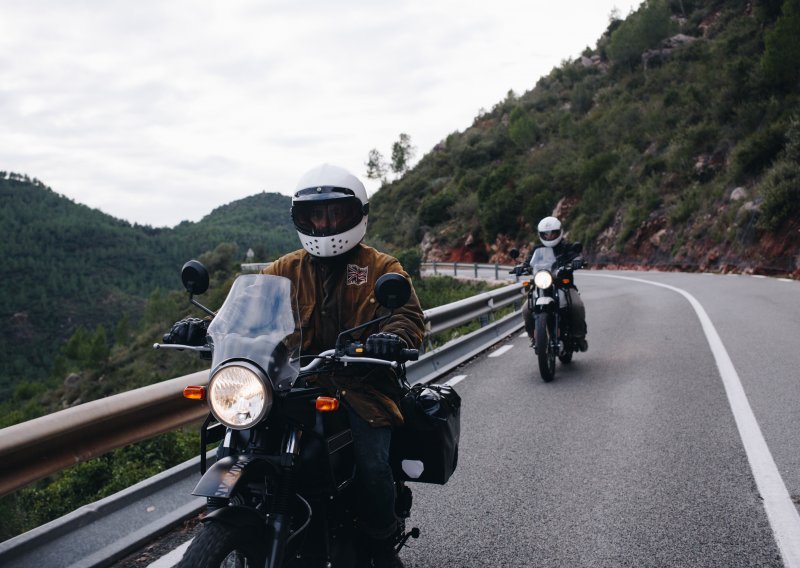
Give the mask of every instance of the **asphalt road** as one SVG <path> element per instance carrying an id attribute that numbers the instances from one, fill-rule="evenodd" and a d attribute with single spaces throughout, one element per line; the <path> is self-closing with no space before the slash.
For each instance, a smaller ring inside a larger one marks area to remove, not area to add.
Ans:
<path id="1" fill-rule="evenodd" d="M 585 272 L 576 275 L 586 305 L 590 348 L 567 366 L 559 364 L 553 384 L 541 381 L 528 339 L 516 336 L 506 343 L 512 348 L 495 357 L 485 355 L 453 374 L 466 376 L 456 388 L 463 397 L 461 459 L 458 470 L 446 486 L 415 485 L 413 521 L 423 535 L 401 554 L 407 567 L 472 566 L 784 566 L 713 355 L 695 310 L 686 298 L 672 290 L 608 276 L 619 275 L 664 283 L 687 291 L 700 302 L 716 328 L 738 374 L 757 421 L 790 495 L 797 501 L 800 490 L 800 392 L 797 380 L 800 355 L 800 283 L 740 276 L 659 273 Z"/>
<path id="2" fill-rule="evenodd" d="M 737 412 L 729 401 L 718 361 L 692 304 L 679 292 L 630 278 L 665 284 L 688 292 L 708 315 L 731 362 L 767 454 L 777 467 L 777 481 L 795 518 L 800 497 L 800 392 L 798 371 L 800 363 L 800 283 L 750 277 L 693 274 L 583 271 L 576 275 L 587 310 L 590 351 L 578 354 L 570 365 L 558 364 L 554 383 L 542 382 L 528 339 L 517 335 L 450 374 L 463 399 L 459 468 L 446 486 L 415 484 L 411 526 L 418 526 L 423 534 L 400 554 L 407 567 L 712 567 L 800 566 L 799 532 L 778 545 L 775 534 L 787 524 L 769 518 L 760 486 L 759 459 L 742 441 L 752 436 L 737 429 Z"/>

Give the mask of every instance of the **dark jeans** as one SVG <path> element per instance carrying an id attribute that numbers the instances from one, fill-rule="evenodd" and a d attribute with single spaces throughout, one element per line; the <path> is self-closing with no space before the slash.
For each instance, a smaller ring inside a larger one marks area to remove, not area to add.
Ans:
<path id="1" fill-rule="evenodd" d="M 357 501 L 358 528 L 370 537 L 379 540 L 387 538 L 395 532 L 397 527 L 397 519 L 395 513 L 395 491 L 393 477 L 389 459 L 389 454 L 391 439 L 391 427 L 372 427 L 345 404 L 350 420 L 351 431 L 353 435 L 356 466 L 355 483 Z"/>
<path id="2" fill-rule="evenodd" d="M 578 291 L 574 287 L 566 290 L 570 297 L 571 303 L 571 309 L 570 316 L 572 324 L 573 335 L 577 340 L 585 337 L 587 333 L 587 329 L 585 317 L 585 307 Z M 533 315 L 528 307 L 527 298 L 523 305 L 523 317 L 525 324 L 525 328 L 529 337 L 533 338 L 535 324 Z"/>

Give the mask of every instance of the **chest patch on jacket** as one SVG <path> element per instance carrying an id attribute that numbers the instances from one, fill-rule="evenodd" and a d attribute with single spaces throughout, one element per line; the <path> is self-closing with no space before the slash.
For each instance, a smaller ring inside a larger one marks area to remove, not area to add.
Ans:
<path id="1" fill-rule="evenodd" d="M 347 279 L 346 284 L 359 286 L 367 283 L 368 271 L 368 267 L 360 267 L 354 264 L 347 264 Z"/>

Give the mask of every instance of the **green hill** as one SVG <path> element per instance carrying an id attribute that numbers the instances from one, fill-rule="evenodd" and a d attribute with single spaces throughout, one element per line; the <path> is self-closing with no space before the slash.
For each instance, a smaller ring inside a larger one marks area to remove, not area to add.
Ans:
<path id="1" fill-rule="evenodd" d="M 0 281 L 0 320 L 5 323 L 0 329 L 0 401 L 17 382 L 44 378 L 51 371 L 54 356 L 65 340 L 81 327 L 91 331 L 102 325 L 109 334 L 124 317 L 135 323 L 143 314 L 145 302 L 155 289 L 174 290 L 181 289 L 179 271 L 184 261 L 215 249 L 221 243 L 231 243 L 233 255 L 244 261 L 247 249 L 253 249 L 256 260 L 268 260 L 297 247 L 297 238 L 288 215 L 290 199 L 282 195 L 261 193 L 218 208 L 197 223 L 185 222 L 172 229 L 154 229 L 148 226 L 132 225 L 80 204 L 56 193 L 37 180 L 22 175 L 0 172 L 0 225 L 4 276 Z"/>
<path id="2" fill-rule="evenodd" d="M 614 19 L 595 47 L 556 68 L 520 97 L 511 92 L 464 131 L 451 133 L 402 178 L 383 187 L 372 200 L 372 235 L 400 247 L 421 246 L 424 260 L 510 261 L 506 251 L 532 242 L 538 219 L 554 212 L 562 219 L 571 239 L 583 241 L 589 258 L 598 263 L 710 270 L 800 274 L 797 252 L 800 241 L 800 65 L 800 0 L 649 0 L 623 21 Z"/>
<path id="3" fill-rule="evenodd" d="M 563 219 L 571 239 L 584 241 L 587 256 L 595 263 L 800 274 L 797 251 L 800 244 L 800 57 L 800 0 L 648 0 L 624 20 L 613 19 L 602 37 L 576 60 L 567 60 L 523 95 L 510 94 L 463 131 L 450 134 L 400 179 L 382 187 L 371 200 L 369 241 L 396 253 L 409 265 L 416 259 L 511 262 L 507 250 L 529 245 L 538 219 L 553 212 Z M 244 260 L 244 252 L 252 248 L 256 261 L 270 259 L 298 245 L 288 214 L 289 197 L 262 193 L 218 208 L 198 223 L 185 222 L 169 230 L 132 225 L 69 200 L 29 177 L 0 171 L 0 228 L 4 267 L 0 295 L 0 401 L 18 383 L 50 376 L 56 353 L 79 328 L 97 338 L 100 324 L 108 338 L 120 323 L 136 322 L 145 315 L 145 302 L 157 290 L 179 290 L 178 270 L 185 260 L 232 243 L 208 261 Z"/>

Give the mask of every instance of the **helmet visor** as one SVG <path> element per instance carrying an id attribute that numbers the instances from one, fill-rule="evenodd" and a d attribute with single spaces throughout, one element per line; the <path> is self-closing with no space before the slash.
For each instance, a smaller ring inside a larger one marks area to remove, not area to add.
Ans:
<path id="1" fill-rule="evenodd" d="M 328 236 L 343 233 L 357 226 L 362 220 L 364 215 L 361 201 L 353 196 L 348 196 L 331 199 L 321 200 L 297 201 L 292 205 L 292 216 L 295 227 L 302 233 L 311 236 Z"/>
<path id="2" fill-rule="evenodd" d="M 561 234 L 561 229 L 555 230 L 545 231 L 539 232 L 540 239 L 543 241 L 552 241 L 558 238 Z"/>

